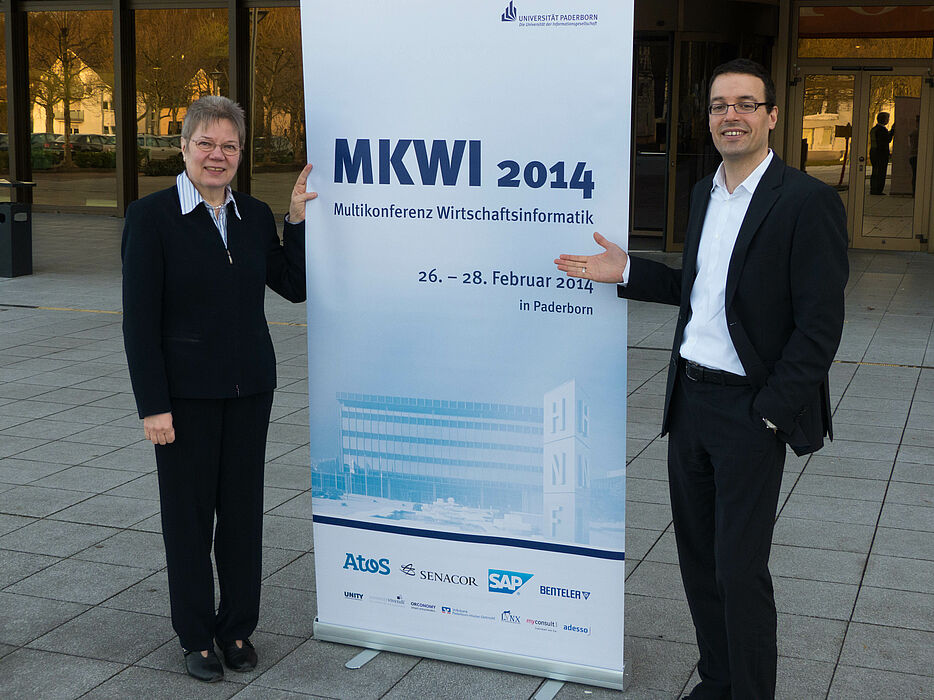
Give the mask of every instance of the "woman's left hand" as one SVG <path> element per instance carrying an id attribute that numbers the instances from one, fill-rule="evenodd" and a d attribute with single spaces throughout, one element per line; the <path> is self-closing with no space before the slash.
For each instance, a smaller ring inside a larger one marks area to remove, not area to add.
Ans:
<path id="1" fill-rule="evenodd" d="M 316 192 L 306 192 L 306 187 L 308 176 L 312 168 L 312 164 L 307 164 L 299 175 L 291 194 L 291 198 L 289 214 L 289 223 L 298 223 L 304 221 L 305 217 L 305 204 L 309 201 L 314 199 L 318 196 Z"/>

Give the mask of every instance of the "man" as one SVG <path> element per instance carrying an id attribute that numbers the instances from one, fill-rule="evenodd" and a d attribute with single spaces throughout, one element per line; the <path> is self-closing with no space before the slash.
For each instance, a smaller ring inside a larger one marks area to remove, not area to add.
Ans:
<path id="1" fill-rule="evenodd" d="M 890 154 L 890 145 L 895 131 L 890 131 L 886 128 L 890 115 L 886 112 L 880 112 L 877 116 L 877 124 L 870 131 L 870 145 L 869 156 L 872 169 L 870 180 L 870 194 L 883 196 Z"/>
<path id="2" fill-rule="evenodd" d="M 844 208 L 838 195 L 828 186 L 784 164 L 768 147 L 768 136 L 777 123 L 774 85 L 761 65 L 740 58 L 720 66 L 713 73 L 709 98 L 709 129 L 723 161 L 717 172 L 698 183 L 693 192 L 681 270 L 633 256 L 597 233 L 593 238 L 606 251 L 597 255 L 561 255 L 555 265 L 570 276 L 617 283 L 619 297 L 680 305 L 668 375 L 662 434 L 669 433 L 668 451 L 670 492 L 680 567 L 699 645 L 699 682 L 688 698 L 774 698 L 777 659 L 775 603 L 767 564 L 787 443 L 798 455 L 816 451 L 831 434 L 828 372 L 841 337 L 848 266 Z"/>

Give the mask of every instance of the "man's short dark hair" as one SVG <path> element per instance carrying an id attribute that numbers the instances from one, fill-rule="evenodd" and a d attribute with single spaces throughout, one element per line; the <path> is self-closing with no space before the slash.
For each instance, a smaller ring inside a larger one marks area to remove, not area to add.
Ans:
<path id="1" fill-rule="evenodd" d="M 777 104 L 775 86 L 770 74 L 762 65 L 749 59 L 738 58 L 719 65 L 714 70 L 711 76 L 708 88 L 708 98 L 714 82 L 718 76 L 725 74 L 735 74 L 750 75 L 758 78 L 764 83 L 766 109 L 770 110 Z"/>

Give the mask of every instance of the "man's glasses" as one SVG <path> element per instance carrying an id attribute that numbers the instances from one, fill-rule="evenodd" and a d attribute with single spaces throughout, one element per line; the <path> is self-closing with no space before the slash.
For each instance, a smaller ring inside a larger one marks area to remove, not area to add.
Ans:
<path id="1" fill-rule="evenodd" d="M 740 102 L 731 104 L 719 103 L 709 104 L 708 111 L 710 115 L 720 116 L 725 115 L 731 106 L 737 114 L 749 114 L 754 112 L 761 106 L 765 106 L 769 104 L 768 102 Z"/>
<path id="2" fill-rule="evenodd" d="M 194 145 L 200 150 L 207 153 L 210 153 L 214 151 L 218 144 L 208 140 L 200 140 L 194 141 Z M 221 151 L 226 156 L 235 156 L 239 154 L 241 149 L 238 144 L 230 143 L 220 144 Z"/>

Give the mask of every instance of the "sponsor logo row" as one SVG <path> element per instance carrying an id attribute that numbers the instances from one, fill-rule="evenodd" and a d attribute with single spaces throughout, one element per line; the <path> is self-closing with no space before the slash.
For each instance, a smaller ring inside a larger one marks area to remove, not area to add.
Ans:
<path id="1" fill-rule="evenodd" d="M 498 617 L 489 614 L 473 612 L 467 609 L 408 599 L 401 594 L 391 597 L 385 597 L 344 590 L 344 598 L 356 601 L 369 600 L 373 602 L 424 613 L 434 613 L 456 617 L 463 617 L 487 621 L 495 621 Z M 556 620 L 525 616 L 511 609 L 501 611 L 498 619 L 503 624 L 522 626 L 539 631 L 554 632 L 564 632 L 586 636 L 591 634 L 591 625 L 574 622 L 563 623 Z"/>
<path id="2" fill-rule="evenodd" d="M 427 582 L 472 588 L 479 588 L 486 584 L 488 592 L 510 595 L 516 594 L 534 577 L 533 573 L 488 568 L 485 582 L 477 575 L 418 568 L 414 563 L 409 562 L 401 565 L 398 569 L 405 576 Z M 343 569 L 366 574 L 389 576 L 393 570 L 387 557 L 378 558 L 347 552 L 345 556 Z M 531 588 L 536 588 L 539 596 L 588 601 L 592 593 L 586 590 L 557 586 L 532 584 Z"/>

